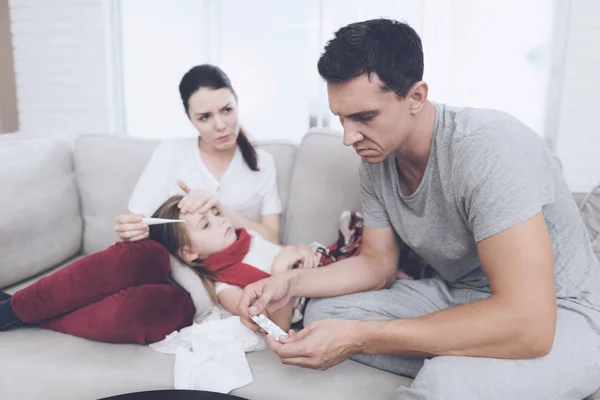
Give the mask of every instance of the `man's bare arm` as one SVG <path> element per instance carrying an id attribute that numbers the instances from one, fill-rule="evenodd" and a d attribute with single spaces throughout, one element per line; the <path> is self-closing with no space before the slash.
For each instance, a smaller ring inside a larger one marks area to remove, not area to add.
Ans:
<path id="1" fill-rule="evenodd" d="M 436 312 L 419 318 L 389 321 L 357 321 L 356 339 L 359 343 L 360 352 L 370 354 L 392 354 L 413 356 L 451 355 L 488 357 L 509 359 L 518 358 L 532 358 L 545 355 L 550 351 L 554 337 L 556 321 L 556 301 L 552 244 L 542 213 L 503 232 L 482 241 L 477 245 L 481 264 L 489 279 L 491 288 L 491 296 L 486 299 Z"/>
<path id="2" fill-rule="evenodd" d="M 297 269 L 289 272 L 291 276 L 291 296 L 296 297 L 329 297 L 369 290 L 375 290 L 390 286 L 396 278 L 399 254 L 399 245 L 392 227 L 380 228 L 371 228 L 365 227 L 363 231 L 363 240 L 361 254 L 332 264 L 324 268 L 308 269 Z"/>

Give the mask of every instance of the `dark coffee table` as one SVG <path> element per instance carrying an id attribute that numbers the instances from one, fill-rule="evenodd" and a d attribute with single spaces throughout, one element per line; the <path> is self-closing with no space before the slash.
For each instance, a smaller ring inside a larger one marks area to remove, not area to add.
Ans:
<path id="1" fill-rule="evenodd" d="M 237 400 L 248 400 L 244 398 L 232 395 L 212 392 L 189 390 L 157 390 L 155 391 L 149 391 L 124 394 L 104 398 L 98 400 Z"/>

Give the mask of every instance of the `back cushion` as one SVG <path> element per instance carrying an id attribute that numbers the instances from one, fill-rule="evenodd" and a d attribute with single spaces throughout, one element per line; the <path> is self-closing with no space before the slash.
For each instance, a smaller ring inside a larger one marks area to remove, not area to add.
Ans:
<path id="1" fill-rule="evenodd" d="M 285 229 L 285 219 L 284 217 L 288 206 L 292 172 L 295 164 L 297 148 L 294 144 L 277 141 L 266 141 L 257 144 L 258 147 L 270 153 L 274 158 L 277 171 L 277 178 L 278 190 L 282 203 L 283 208 L 282 213 L 282 217 L 280 229 L 281 234 L 280 238 L 282 241 Z"/>
<path id="2" fill-rule="evenodd" d="M 84 226 L 83 252 L 89 254 L 103 249 L 119 240 L 118 235 L 112 231 L 115 216 L 121 213 L 126 213 L 129 198 L 139 177 L 157 145 L 159 141 L 95 135 L 79 136 L 76 143 L 75 156 L 77 179 L 81 197 Z M 292 145 L 273 142 L 257 145 L 270 153 L 274 156 L 278 174 L 279 192 L 285 208 L 296 147 Z"/>
<path id="3" fill-rule="evenodd" d="M 72 150 L 69 144 L 63 140 L 50 137 L 30 137 L 18 135 L 0 135 L 0 288 L 8 286 L 47 270 L 77 254 L 81 244 L 82 223 L 80 215 L 78 194 L 75 182 L 72 157 Z"/>
<path id="4" fill-rule="evenodd" d="M 580 209 L 592 243 L 595 254 L 600 260 L 600 184 L 591 191 L 583 201 Z"/>
<path id="5" fill-rule="evenodd" d="M 138 179 L 158 143 L 157 141 L 124 138 L 96 135 L 85 135 L 77 138 L 75 150 L 75 161 L 77 182 L 79 187 L 84 224 L 83 247 L 83 253 L 88 254 L 102 250 L 120 239 L 113 230 L 116 215 L 128 212 L 127 207 L 129 198 Z"/>
<path id="6" fill-rule="evenodd" d="M 316 131 L 305 136 L 298 150 L 296 157 L 296 163 L 293 171 L 289 202 L 285 222 L 285 229 L 284 242 L 288 244 L 310 243 L 315 240 L 325 245 L 333 243 L 337 238 L 340 214 L 345 210 L 360 210 L 360 199 L 358 175 L 358 168 L 360 164 L 360 159 L 353 149 L 344 146 L 340 135 L 324 131 L 320 133 Z"/>

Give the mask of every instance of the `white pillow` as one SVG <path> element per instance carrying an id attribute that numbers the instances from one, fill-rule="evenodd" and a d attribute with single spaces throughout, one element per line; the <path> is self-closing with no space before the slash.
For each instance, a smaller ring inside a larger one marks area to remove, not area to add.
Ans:
<path id="1" fill-rule="evenodd" d="M 215 305 L 212 301 L 200 277 L 188 266 L 182 263 L 170 254 L 171 268 L 171 275 L 172 279 L 189 293 L 193 301 L 196 311 L 194 321 L 199 321 L 204 317 L 209 314 Z"/>

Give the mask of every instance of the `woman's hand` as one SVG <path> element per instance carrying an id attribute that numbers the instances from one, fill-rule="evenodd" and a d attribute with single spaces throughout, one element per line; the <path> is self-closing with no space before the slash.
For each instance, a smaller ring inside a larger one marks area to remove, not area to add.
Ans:
<path id="1" fill-rule="evenodd" d="M 218 202 L 214 196 L 208 192 L 200 189 L 192 189 L 182 181 L 177 181 L 179 187 L 186 193 L 182 200 L 179 202 L 178 206 L 182 214 L 189 214 L 197 212 L 204 213 L 209 211 L 218 205 Z"/>
<path id="2" fill-rule="evenodd" d="M 131 214 L 124 214 L 118 215 L 115 219 L 116 224 L 113 230 L 118 233 L 121 239 L 126 242 L 132 242 L 145 239 L 149 236 L 149 225 L 141 223 L 144 216 L 140 214 Z"/>

